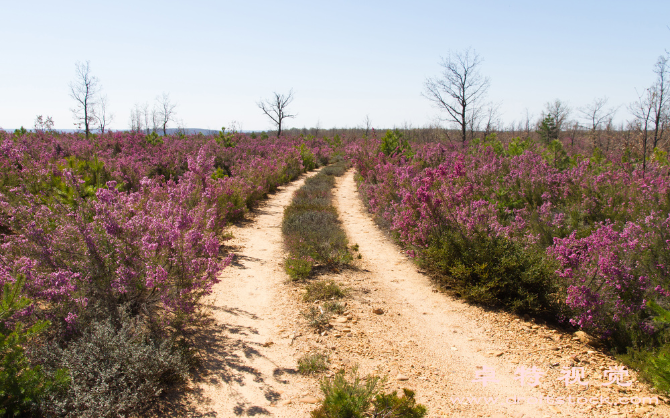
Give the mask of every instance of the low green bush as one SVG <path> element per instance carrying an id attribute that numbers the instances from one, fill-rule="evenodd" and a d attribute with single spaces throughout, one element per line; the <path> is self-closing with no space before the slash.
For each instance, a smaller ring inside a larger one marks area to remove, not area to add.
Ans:
<path id="1" fill-rule="evenodd" d="M 342 315 L 345 311 L 345 306 L 339 302 L 333 301 L 327 301 L 321 306 L 310 306 L 309 309 L 302 314 L 308 321 L 308 325 L 314 328 L 318 331 L 321 331 L 328 328 L 330 319 L 333 314 Z"/>
<path id="2" fill-rule="evenodd" d="M 288 275 L 292 281 L 297 281 L 306 280 L 310 276 L 312 269 L 312 261 L 310 260 L 295 258 L 289 258 L 285 260 L 285 270 Z"/>
<path id="3" fill-rule="evenodd" d="M 310 414 L 312 418 L 360 418 L 367 417 L 372 401 L 379 391 L 383 383 L 383 379 L 377 376 L 367 376 L 362 378 L 358 375 L 356 367 L 350 373 L 348 380 L 344 369 L 337 372 L 333 379 L 324 379 L 321 383 L 321 389 L 325 397 L 320 406 Z"/>
<path id="4" fill-rule="evenodd" d="M 336 211 L 332 204 L 331 190 L 335 183 L 334 175 L 342 175 L 346 168 L 346 163 L 342 162 L 335 165 L 323 168 L 317 175 L 306 180 L 304 185 L 295 193 L 291 204 L 285 209 L 282 224 L 282 232 L 285 238 L 285 244 L 289 254 L 286 259 L 285 266 L 286 271 L 292 280 L 304 280 L 311 274 L 313 265 L 320 264 L 333 268 L 338 265 L 347 264 L 352 261 L 353 257 L 348 247 L 348 242 L 346 234 L 343 230 Z"/>
<path id="5" fill-rule="evenodd" d="M 346 310 L 345 306 L 341 303 L 334 301 L 328 301 L 324 303 L 323 308 L 326 311 L 335 314 L 343 314 Z"/>
<path id="6" fill-rule="evenodd" d="M 414 392 L 408 389 L 403 389 L 403 397 L 398 397 L 395 391 L 388 394 L 378 394 L 373 402 L 372 418 L 422 418 L 427 414 L 427 410 L 425 406 L 416 403 Z"/>
<path id="7" fill-rule="evenodd" d="M 652 335 L 656 340 L 650 343 L 643 341 L 641 337 L 628 343 L 633 346 L 628 348 L 626 354 L 619 356 L 622 361 L 628 365 L 640 371 L 641 377 L 659 390 L 666 394 L 670 394 L 670 342 L 668 336 L 670 329 L 670 311 L 662 307 L 653 301 L 649 301 L 647 305 L 652 312 L 656 315 L 653 321 L 653 325 L 656 332 Z"/>
<path id="8" fill-rule="evenodd" d="M 303 166 L 306 171 L 310 171 L 316 168 L 318 163 L 317 160 L 311 150 L 307 148 L 305 144 L 301 144 L 299 148 Z"/>
<path id="9" fill-rule="evenodd" d="M 558 311 L 556 296 L 558 292 L 554 279 L 556 268 L 543 255 L 506 238 L 482 233 L 475 233 L 472 237 L 467 237 L 457 231 L 450 231 L 442 234 L 424 250 L 420 265 L 435 276 L 444 284 L 469 301 L 494 306 L 505 307 L 516 313 L 543 314 L 554 314 Z"/>
<path id="10" fill-rule="evenodd" d="M 328 166 L 323 168 L 322 171 L 324 174 L 337 177 L 341 176 L 346 172 L 348 168 L 346 165 L 342 164 L 333 164 L 335 165 Z"/>
<path id="11" fill-rule="evenodd" d="M 313 353 L 302 356 L 298 361 L 298 372 L 304 375 L 308 375 L 322 372 L 328 370 L 329 358 L 327 354 L 319 353 Z"/>
<path id="12" fill-rule="evenodd" d="M 322 331 L 328 327 L 331 314 L 321 308 L 314 306 L 310 306 L 308 310 L 302 314 L 308 320 L 308 325 L 318 331 Z"/>
<path id="13" fill-rule="evenodd" d="M 346 371 L 340 370 L 332 379 L 324 379 L 321 383 L 321 389 L 324 395 L 324 399 L 319 407 L 310 414 L 312 418 L 423 418 L 427 413 L 426 407 L 416 403 L 414 392 L 408 389 L 403 389 L 403 396 L 399 397 L 395 391 L 387 394 L 380 391 L 386 379 L 372 374 L 362 378 L 357 374 L 357 368 L 352 368 L 347 379 Z"/>
<path id="14" fill-rule="evenodd" d="M 140 414 L 149 408 L 168 385 L 182 380 L 186 377 L 189 365 L 186 357 L 171 340 L 163 340 L 150 334 L 147 325 L 121 311 L 118 326 L 111 319 L 93 323 L 80 337 L 64 347 L 54 343 L 42 348 L 37 356 L 43 360 L 46 371 L 61 368 L 67 368 L 71 379 L 70 390 L 52 394 L 44 398 L 41 408 L 49 415 L 69 417 L 114 417 Z"/>
<path id="15" fill-rule="evenodd" d="M 306 288 L 305 293 L 303 296 L 303 301 L 308 302 L 313 302 L 317 300 L 328 300 L 341 298 L 345 296 L 345 292 L 332 280 L 326 281 L 319 281 L 309 284 Z"/>
<path id="16" fill-rule="evenodd" d="M 33 365 L 25 354 L 24 346 L 30 340 L 43 331 L 50 323 L 46 321 L 39 321 L 26 329 L 20 321 L 12 327 L 7 327 L 7 322 L 15 313 L 24 309 L 30 304 L 30 300 L 19 295 L 25 283 L 25 276 L 19 276 L 14 283 L 5 283 L 0 301 L 0 416 L 5 417 L 31 416 L 38 411 L 40 402 L 50 394 L 62 393 L 66 390 L 69 382 L 67 371 L 63 369 L 56 369 L 50 374 L 45 373 L 40 365 Z"/>

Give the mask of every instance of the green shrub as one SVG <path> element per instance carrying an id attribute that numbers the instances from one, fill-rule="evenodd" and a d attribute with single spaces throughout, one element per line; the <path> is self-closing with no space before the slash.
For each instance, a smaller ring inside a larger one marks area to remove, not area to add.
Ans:
<path id="1" fill-rule="evenodd" d="M 298 361 L 298 370 L 300 374 L 306 375 L 313 374 L 328 370 L 329 358 L 327 354 L 317 353 L 313 353 L 311 354 L 307 354 L 301 357 Z"/>
<path id="2" fill-rule="evenodd" d="M 643 347 L 637 348 L 629 347 L 627 354 L 618 356 L 620 360 L 630 367 L 639 371 L 642 378 L 651 384 L 657 389 L 667 395 L 670 394 L 670 342 L 658 348 Z"/>
<path id="3" fill-rule="evenodd" d="M 27 307 L 30 303 L 29 299 L 19 296 L 26 279 L 20 275 L 14 284 L 5 283 L 0 304 L 0 417 L 28 416 L 36 411 L 41 400 L 50 393 L 60 393 L 66 389 L 69 381 L 66 370 L 60 369 L 54 370 L 52 375 L 45 374 L 40 365 L 33 366 L 25 355 L 24 347 L 28 341 L 41 332 L 50 324 L 46 321 L 39 321 L 27 329 L 19 322 L 12 328 L 7 328 L 6 323 L 15 313 Z"/>
<path id="4" fill-rule="evenodd" d="M 356 367 L 350 371 L 348 379 L 344 370 L 338 371 L 332 380 L 328 379 L 322 380 L 320 385 L 322 391 L 325 396 L 320 406 L 310 414 L 312 418 L 361 418 L 365 417 L 380 418 L 423 418 L 427 412 L 425 406 L 416 403 L 414 392 L 408 389 L 403 389 L 403 397 L 398 397 L 395 391 L 388 394 L 380 393 L 380 389 L 383 385 L 386 379 L 373 375 L 369 375 L 363 378 L 358 375 Z"/>
<path id="5" fill-rule="evenodd" d="M 655 314 L 654 323 L 658 328 L 655 335 L 656 339 L 665 339 L 665 343 L 651 343 L 635 344 L 639 347 L 629 347 L 626 355 L 620 356 L 622 361 L 641 372 L 642 378 L 651 383 L 659 390 L 670 395 L 670 344 L 667 340 L 668 325 L 670 325 L 670 312 L 653 301 L 647 303 L 649 310 Z M 661 347 L 652 348 L 655 344 Z M 633 344 L 638 341 L 632 341 Z"/>
<path id="6" fill-rule="evenodd" d="M 312 270 L 312 261 L 310 260 L 295 258 L 288 258 L 285 262 L 285 271 L 289 276 L 291 280 L 298 281 L 307 279 L 310 275 Z"/>
<path id="7" fill-rule="evenodd" d="M 408 389 L 403 389 L 403 397 L 398 397 L 395 391 L 389 394 L 378 394 L 373 402 L 372 418 L 421 418 L 425 416 L 427 412 L 426 406 L 421 405 L 417 405 L 414 397 L 415 393 Z"/>
<path id="8" fill-rule="evenodd" d="M 233 140 L 235 136 L 236 132 L 234 130 L 226 133 L 226 128 L 223 126 L 217 137 L 215 138 L 217 143 L 222 145 L 227 148 L 235 147 L 236 144 Z"/>
<path id="9" fill-rule="evenodd" d="M 68 369 L 71 377 L 71 390 L 46 397 L 43 403 L 43 409 L 47 414 L 71 417 L 114 417 L 140 414 L 151 406 L 167 385 L 181 380 L 187 375 L 188 365 L 185 355 L 176 348 L 172 341 L 151 336 L 146 324 L 130 317 L 126 312 L 121 310 L 119 316 L 119 324 L 115 326 L 111 319 L 100 322 L 93 322 L 88 330 L 78 338 L 63 348 L 54 343 L 42 349 L 38 356 L 45 362 L 45 368 L 54 369 L 64 367 Z"/>
<path id="10" fill-rule="evenodd" d="M 559 129 L 557 125 L 556 121 L 552 115 L 547 115 L 541 122 L 540 126 L 538 127 L 537 132 L 539 134 L 542 141 L 547 144 L 554 140 L 557 140 L 559 137 Z"/>
<path id="11" fill-rule="evenodd" d="M 328 327 L 331 316 L 329 312 L 326 311 L 321 308 L 315 306 L 311 306 L 307 311 L 302 314 L 307 320 L 310 327 L 314 328 L 318 331 L 322 331 Z"/>
<path id="12" fill-rule="evenodd" d="M 388 129 L 384 137 L 382 137 L 380 146 L 379 150 L 385 154 L 389 156 L 400 154 L 410 157 L 414 154 L 412 150 L 408 140 L 403 139 L 403 134 L 397 130 L 392 131 Z"/>
<path id="13" fill-rule="evenodd" d="M 345 306 L 341 303 L 334 301 L 328 301 L 324 303 L 323 307 L 325 311 L 335 314 L 343 314 L 346 310 Z"/>
<path id="14" fill-rule="evenodd" d="M 347 166 L 341 163 L 337 163 L 330 166 L 324 167 L 321 172 L 325 175 L 333 176 L 338 177 L 343 175 L 347 170 Z"/>
<path id="15" fill-rule="evenodd" d="M 308 302 L 313 302 L 317 300 L 323 300 L 338 299 L 343 297 L 345 293 L 333 280 L 329 280 L 327 281 L 319 281 L 312 283 L 306 287 L 306 291 L 303 297 L 303 301 Z"/>
<path id="16" fill-rule="evenodd" d="M 148 144 L 153 145 L 157 145 L 162 144 L 164 143 L 163 139 L 159 136 L 157 132 L 154 131 L 145 136 L 145 140 Z"/>
<path id="17" fill-rule="evenodd" d="M 14 134 L 15 137 L 19 137 L 27 135 L 28 131 L 22 125 L 19 129 L 15 129 Z"/>
<path id="18" fill-rule="evenodd" d="M 316 168 L 317 164 L 316 158 L 310 149 L 309 150 L 304 143 L 300 145 L 299 149 L 301 157 L 303 167 L 306 171 L 310 171 Z"/>
<path id="19" fill-rule="evenodd" d="M 554 282 L 555 267 L 541 254 L 503 237 L 492 236 L 483 232 L 475 233 L 470 238 L 454 231 L 444 233 L 425 250 L 421 266 L 435 275 L 446 285 L 451 287 L 467 300 L 492 306 L 502 306 L 519 313 L 544 314 L 557 312 L 556 296 L 558 291 Z"/>
<path id="20" fill-rule="evenodd" d="M 367 417 L 374 397 L 378 394 L 380 386 L 383 384 L 383 379 L 377 376 L 367 376 L 364 378 L 360 378 L 355 367 L 350 373 L 350 377 L 348 380 L 343 369 L 339 371 L 332 380 L 328 379 L 321 380 L 321 389 L 325 397 L 320 406 L 311 413 L 312 418 L 360 418 Z"/>

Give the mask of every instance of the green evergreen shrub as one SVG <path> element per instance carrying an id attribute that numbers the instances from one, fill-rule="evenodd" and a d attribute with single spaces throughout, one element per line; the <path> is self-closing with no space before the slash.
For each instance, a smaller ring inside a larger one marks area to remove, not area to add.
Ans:
<path id="1" fill-rule="evenodd" d="M 429 245 L 423 252 L 424 257 L 420 262 L 421 266 L 436 275 L 444 283 L 467 300 L 492 306 L 499 306 L 508 308 L 514 312 L 536 314 L 556 313 L 556 295 L 558 290 L 554 283 L 554 266 L 541 254 L 503 237 L 490 235 L 484 232 L 474 233 L 470 238 L 456 231 L 447 231 Z"/>
<path id="2" fill-rule="evenodd" d="M 38 413 L 38 407 L 43 398 L 50 394 L 63 393 L 67 388 L 69 380 L 67 371 L 63 369 L 55 369 L 51 375 L 45 373 L 40 365 L 32 365 L 25 353 L 24 347 L 28 341 L 32 339 L 47 328 L 50 322 L 44 321 L 39 321 L 26 329 L 21 322 L 17 322 L 13 328 L 7 327 L 7 323 L 15 313 L 24 309 L 31 303 L 29 299 L 20 296 L 25 282 L 25 276 L 17 276 L 15 283 L 5 283 L 0 302 L 0 416 L 9 417 L 31 416 Z"/>

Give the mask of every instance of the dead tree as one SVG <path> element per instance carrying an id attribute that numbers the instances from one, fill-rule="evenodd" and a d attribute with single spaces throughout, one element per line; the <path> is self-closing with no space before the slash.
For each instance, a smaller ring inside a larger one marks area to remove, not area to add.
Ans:
<path id="1" fill-rule="evenodd" d="M 257 102 L 258 107 L 270 118 L 277 127 L 277 137 L 280 137 L 284 120 L 288 118 L 293 118 L 297 115 L 287 113 L 287 108 L 293 100 L 293 92 L 291 89 L 287 95 L 281 94 L 274 92 L 274 96 L 272 99 Z"/>
<path id="2" fill-rule="evenodd" d="M 99 102 L 95 116 L 99 130 L 100 130 L 101 134 L 104 134 L 107 126 L 113 119 L 113 115 L 108 113 L 107 106 L 107 96 L 105 95 L 100 98 Z"/>
<path id="3" fill-rule="evenodd" d="M 638 96 L 638 100 L 630 105 L 629 109 L 635 118 L 634 125 L 641 134 L 641 144 L 643 159 L 643 172 L 646 172 L 646 160 L 647 146 L 649 135 L 649 125 L 651 121 L 654 107 L 657 99 L 655 91 L 651 88 L 644 91 L 646 92 Z"/>
<path id="4" fill-rule="evenodd" d="M 553 102 L 547 102 L 545 105 L 545 110 L 542 115 L 540 120 L 542 120 L 547 116 L 552 116 L 553 118 L 559 133 L 562 129 L 565 122 L 566 123 L 571 111 L 570 107 L 564 102 L 556 98 Z"/>
<path id="5" fill-rule="evenodd" d="M 652 120 L 654 125 L 653 142 L 653 148 L 657 147 L 663 136 L 665 128 L 668 111 L 668 74 L 670 70 L 668 67 L 668 56 L 660 56 L 655 64 L 654 73 L 658 76 L 652 88 L 655 100 L 653 106 L 652 113 Z"/>
<path id="6" fill-rule="evenodd" d="M 169 94 L 163 92 L 162 96 L 157 97 L 156 100 L 159 108 L 158 113 L 161 123 L 164 137 L 167 135 L 167 126 L 169 122 L 173 120 L 175 113 L 176 104 L 170 101 Z"/>
<path id="7" fill-rule="evenodd" d="M 431 101 L 439 108 L 447 112 L 447 120 L 456 124 L 459 128 L 461 135 L 461 141 L 464 147 L 466 142 L 468 125 L 473 126 L 480 107 L 479 102 L 485 96 L 490 83 L 488 78 L 482 76 L 479 70 L 482 61 L 477 53 L 469 49 L 460 53 L 453 53 L 442 59 L 441 65 L 443 69 L 441 76 L 427 79 L 425 83 L 425 90 L 423 95 Z"/>
<path id="8" fill-rule="evenodd" d="M 89 60 L 85 64 L 78 62 L 75 64 L 76 68 L 76 77 L 74 81 L 70 83 L 70 97 L 74 99 L 76 103 L 75 108 L 71 109 L 75 118 L 76 124 L 79 128 L 84 127 L 86 140 L 89 138 L 91 125 L 95 122 L 95 106 L 97 105 L 98 95 L 100 88 L 98 79 L 91 74 Z"/>
<path id="9" fill-rule="evenodd" d="M 368 113 L 366 115 L 364 121 L 364 126 L 365 132 L 364 134 L 366 138 L 367 138 L 372 127 L 372 123 Z"/>
<path id="10" fill-rule="evenodd" d="M 598 131 L 600 130 L 602 124 L 612 118 L 616 112 L 617 108 L 606 108 L 608 97 L 604 97 L 600 98 L 597 98 L 591 103 L 577 110 L 582 115 L 582 119 L 586 120 L 595 146 L 599 139 Z"/>

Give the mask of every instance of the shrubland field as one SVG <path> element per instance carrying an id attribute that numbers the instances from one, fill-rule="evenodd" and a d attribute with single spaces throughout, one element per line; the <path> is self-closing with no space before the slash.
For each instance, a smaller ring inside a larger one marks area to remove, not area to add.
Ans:
<path id="1" fill-rule="evenodd" d="M 382 136 L 348 135 L 344 140 L 301 136 L 275 138 L 222 132 L 213 136 L 110 133 L 86 139 L 80 134 L 0 132 L 0 282 L 2 290 L 0 354 L 3 414 L 38 413 L 55 416 L 93 416 L 103 410 L 110 416 L 142 413 L 163 390 L 187 378 L 196 361 L 194 334 L 201 318 L 200 301 L 217 282 L 217 276 L 234 258 L 224 247 L 229 223 L 240 220 L 259 200 L 302 173 L 338 159 L 344 162 L 306 183 L 285 212 L 286 270 L 296 281 L 311 278 L 314 268 L 346 265 L 355 259 L 344 232 L 339 228 L 330 190 L 349 164 L 353 165 L 363 200 L 381 228 L 386 229 L 425 272 L 447 292 L 474 303 L 540 318 L 571 330 L 582 329 L 644 373 L 660 390 L 670 390 L 670 335 L 666 327 L 670 320 L 670 164 L 665 153 L 656 149 L 644 163 L 634 149 L 623 146 L 594 147 L 575 140 L 552 141 L 491 134 L 464 144 L 413 138 L 412 132 L 388 131 Z"/>
<path id="2" fill-rule="evenodd" d="M 48 415 L 81 416 L 114 416 L 139 412 L 168 384 L 184 378 L 193 361 L 189 332 L 197 325 L 199 300 L 217 283 L 217 274 L 230 263 L 233 255 L 223 250 L 227 223 L 240 219 L 259 199 L 308 170 L 327 162 L 332 149 L 321 140 L 254 138 L 222 132 L 219 136 L 163 136 L 113 132 L 87 140 L 76 134 L 36 133 L 0 133 L 0 286 L 4 287 L 2 309 L 1 371 L 2 413 L 9 415 L 39 411 Z"/>
<path id="3" fill-rule="evenodd" d="M 642 157 L 623 145 L 606 153 L 590 142 L 573 140 L 545 142 L 517 137 L 501 142 L 495 133 L 462 146 L 433 142 L 412 143 L 403 139 L 402 133 L 389 131 L 380 139 L 353 142 L 346 149 L 358 172 L 360 187 L 368 207 L 380 225 L 388 229 L 409 254 L 447 290 L 472 302 L 546 318 L 581 329 L 594 336 L 647 372 L 647 377 L 668 390 L 667 370 L 670 364 L 667 326 L 670 290 L 670 166 L 666 152 L 655 149 L 643 171 Z"/>

